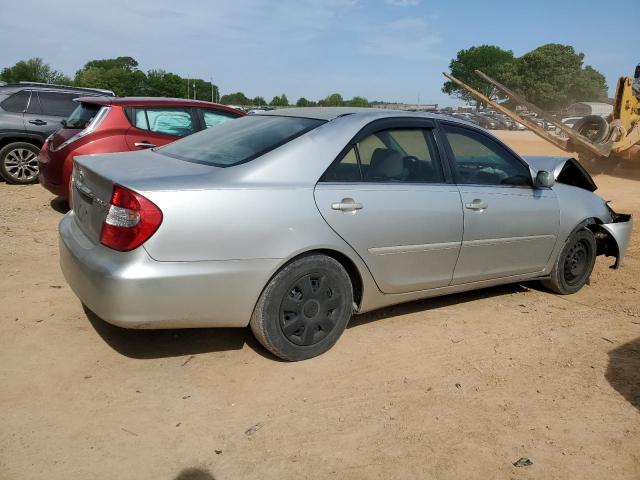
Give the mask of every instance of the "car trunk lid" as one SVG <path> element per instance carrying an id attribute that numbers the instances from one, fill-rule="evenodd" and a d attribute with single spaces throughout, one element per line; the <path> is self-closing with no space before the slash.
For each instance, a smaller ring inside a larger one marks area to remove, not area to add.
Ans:
<path id="1" fill-rule="evenodd" d="M 152 151 L 143 151 L 100 155 L 82 156 L 75 158 L 74 171 L 71 184 L 71 205 L 80 228 L 92 242 L 99 243 L 102 227 L 108 213 L 114 185 L 118 184 L 142 194 L 148 191 L 167 190 L 202 189 L 210 185 L 211 181 L 208 174 L 221 169 L 215 167 L 186 162 L 162 155 Z"/>

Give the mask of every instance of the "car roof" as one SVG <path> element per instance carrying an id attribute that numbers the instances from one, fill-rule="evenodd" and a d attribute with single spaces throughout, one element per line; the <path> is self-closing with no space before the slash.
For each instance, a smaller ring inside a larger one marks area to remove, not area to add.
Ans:
<path id="1" fill-rule="evenodd" d="M 12 83 L 0 84 L 0 92 L 11 93 L 23 90 L 52 91 L 67 93 L 87 94 L 113 96 L 114 94 L 112 91 L 103 89 L 98 89 L 83 87 L 79 87 L 32 82 L 19 82 L 17 83 Z"/>
<path id="2" fill-rule="evenodd" d="M 262 112 L 256 115 L 265 116 L 286 116 L 308 118 L 328 121 L 340 117 L 347 115 L 364 115 L 375 116 L 381 118 L 406 117 L 433 118 L 440 118 L 442 116 L 428 112 L 419 112 L 378 108 L 358 107 L 300 107 L 298 108 L 285 108 Z"/>
<path id="3" fill-rule="evenodd" d="M 162 106 L 167 105 L 190 106 L 198 106 L 213 107 L 235 113 L 245 113 L 240 110 L 228 106 L 210 102 L 199 100 L 162 97 L 99 97 L 92 96 L 88 97 L 81 97 L 74 100 L 85 103 L 90 103 L 107 106 L 107 105 L 128 106 Z"/>

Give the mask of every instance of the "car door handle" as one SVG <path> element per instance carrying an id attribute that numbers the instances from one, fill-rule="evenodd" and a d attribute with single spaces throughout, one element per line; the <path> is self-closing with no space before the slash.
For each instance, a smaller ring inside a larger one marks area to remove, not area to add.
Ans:
<path id="1" fill-rule="evenodd" d="M 337 210 L 345 212 L 354 212 L 363 208 L 362 204 L 354 201 L 352 198 L 343 198 L 340 202 L 332 203 L 330 207 L 334 210 Z"/>
<path id="2" fill-rule="evenodd" d="M 471 203 L 467 203 L 465 204 L 465 208 L 472 210 L 480 211 L 485 210 L 488 208 L 488 204 L 485 202 L 479 199 L 474 199 Z"/>
<path id="3" fill-rule="evenodd" d="M 134 146 L 141 148 L 152 148 L 156 147 L 156 145 L 148 142 L 146 141 L 141 141 L 143 142 L 138 142 L 134 143 Z"/>
<path id="4" fill-rule="evenodd" d="M 30 120 L 28 123 L 39 126 L 46 125 L 47 125 L 47 121 L 46 123 L 45 121 L 38 119 L 34 120 Z"/>

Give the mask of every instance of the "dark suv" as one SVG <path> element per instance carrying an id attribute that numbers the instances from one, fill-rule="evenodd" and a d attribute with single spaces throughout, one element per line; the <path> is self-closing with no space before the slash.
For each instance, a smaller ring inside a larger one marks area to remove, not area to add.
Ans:
<path id="1" fill-rule="evenodd" d="M 8 183 L 19 184 L 33 183 L 38 181 L 38 168 L 37 157 L 46 138 L 59 129 L 61 124 L 78 105 L 72 99 L 89 96 L 114 96 L 113 92 L 105 90 L 59 86 L 46 84 L 22 83 L 0 85 L 0 174 Z"/>

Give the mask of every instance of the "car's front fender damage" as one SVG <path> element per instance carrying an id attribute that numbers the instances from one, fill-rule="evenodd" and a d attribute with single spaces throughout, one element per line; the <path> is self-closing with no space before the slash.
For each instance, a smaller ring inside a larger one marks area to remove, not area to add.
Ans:
<path id="1" fill-rule="evenodd" d="M 610 267 L 616 269 L 621 266 L 629 245 L 633 224 L 633 217 L 629 214 L 619 214 L 611 210 L 612 221 L 608 223 L 594 224 L 590 226 L 596 237 L 598 248 L 597 255 L 602 255 L 615 257 L 617 261 Z"/>
<path id="2" fill-rule="evenodd" d="M 633 222 L 631 214 L 621 214 L 614 211 L 607 203 L 607 208 L 609 212 L 608 218 L 592 218 L 584 221 L 577 227 L 590 229 L 595 235 L 598 249 L 597 255 L 616 257 L 615 263 L 610 267 L 616 269 L 621 266 L 629 245 Z M 533 168 L 535 174 L 542 169 L 553 173 L 555 178 L 556 182 L 585 190 L 592 193 L 597 190 L 597 186 L 588 171 L 574 157 L 556 157 L 526 156 L 527 160 Z"/>

